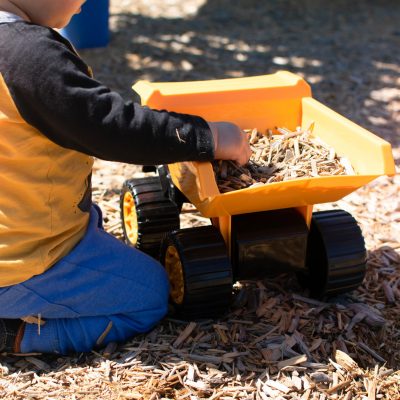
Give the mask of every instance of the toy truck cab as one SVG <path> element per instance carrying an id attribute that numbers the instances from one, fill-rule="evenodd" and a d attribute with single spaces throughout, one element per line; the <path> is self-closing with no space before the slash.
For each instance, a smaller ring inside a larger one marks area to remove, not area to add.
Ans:
<path id="1" fill-rule="evenodd" d="M 134 88 L 140 94 L 143 104 L 154 108 L 199 115 L 209 121 L 224 120 L 234 122 L 243 129 L 256 128 L 261 132 L 283 126 L 292 129 L 314 125 L 313 135 L 321 139 L 350 161 L 355 171 L 355 175 L 308 177 L 266 184 L 225 193 L 219 192 L 211 162 L 185 162 L 159 167 L 157 176 L 132 179 L 125 182 L 121 197 L 121 215 L 126 241 L 158 258 L 166 268 L 171 281 L 171 300 L 182 317 L 193 319 L 220 315 L 230 307 L 233 282 L 243 279 L 259 279 L 275 272 L 295 271 L 313 296 L 328 296 L 352 290 L 361 285 L 365 272 L 366 252 L 361 231 L 353 217 L 343 210 L 312 212 L 315 204 L 336 201 L 381 175 L 394 175 L 394 164 L 390 144 L 331 110 L 312 98 L 310 86 L 301 78 L 291 73 L 282 71 L 274 74 L 255 77 L 196 82 L 160 83 L 138 82 Z M 182 201 L 190 201 L 204 217 L 209 217 L 213 225 L 179 230 L 179 214 Z"/>

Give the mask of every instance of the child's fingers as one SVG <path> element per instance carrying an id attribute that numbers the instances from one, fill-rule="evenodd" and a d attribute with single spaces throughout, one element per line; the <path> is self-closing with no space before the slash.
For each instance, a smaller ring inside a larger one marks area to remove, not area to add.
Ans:
<path id="1" fill-rule="evenodd" d="M 249 160 L 252 152 L 248 143 L 246 139 L 246 142 L 245 142 L 241 152 L 240 152 L 236 161 L 241 165 L 242 165 L 246 164 Z"/>

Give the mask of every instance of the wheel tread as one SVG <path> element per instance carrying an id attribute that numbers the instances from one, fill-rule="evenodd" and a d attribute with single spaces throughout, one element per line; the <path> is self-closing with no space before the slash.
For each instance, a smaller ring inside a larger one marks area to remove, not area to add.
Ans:
<path id="1" fill-rule="evenodd" d="M 172 232 L 167 235 L 163 244 L 161 254 L 164 255 L 169 245 L 173 245 L 178 251 L 183 269 L 185 283 L 184 294 L 184 300 L 182 304 L 174 304 L 176 310 L 181 318 L 189 319 L 212 318 L 219 317 L 228 311 L 232 298 L 232 269 L 223 239 L 219 231 L 214 226 L 202 226 L 204 227 L 188 228 Z"/>
<path id="2" fill-rule="evenodd" d="M 174 203 L 163 193 L 160 180 L 158 176 L 154 177 L 135 178 L 125 181 L 122 189 L 121 198 L 121 217 L 125 241 L 129 244 L 131 244 L 125 230 L 124 222 L 123 209 L 124 196 L 126 192 L 130 192 L 134 200 L 137 218 L 138 232 L 136 247 L 154 257 L 159 259 L 159 253 L 162 240 L 166 233 L 179 228 L 179 211 Z"/>
<path id="3" fill-rule="evenodd" d="M 355 220 L 350 214 L 343 210 L 331 210 L 313 213 L 312 222 L 307 253 L 307 263 L 310 269 L 309 276 L 305 278 L 306 284 L 310 288 L 311 294 L 315 297 L 331 296 L 351 291 L 359 287 L 364 278 L 366 269 L 366 251 L 363 237 L 360 228 Z"/>

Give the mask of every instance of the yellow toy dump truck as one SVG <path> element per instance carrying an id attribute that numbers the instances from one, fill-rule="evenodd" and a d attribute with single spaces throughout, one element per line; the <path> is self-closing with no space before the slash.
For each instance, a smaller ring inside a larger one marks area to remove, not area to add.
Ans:
<path id="1" fill-rule="evenodd" d="M 231 303 L 234 281 L 260 279 L 274 273 L 295 271 L 312 296 L 318 297 L 335 295 L 357 288 L 365 276 L 366 252 L 362 233 L 354 218 L 347 212 L 340 210 L 313 212 L 313 204 L 336 201 L 381 175 L 393 175 L 395 170 L 390 144 L 341 116 L 312 98 L 310 87 L 301 77 L 282 70 L 274 74 L 254 77 L 195 82 L 161 83 L 138 82 L 133 88 L 141 95 L 142 104 L 154 108 L 199 115 L 209 121 L 232 121 L 244 129 L 256 127 L 261 133 L 277 126 L 292 129 L 314 125 L 313 135 L 334 148 L 337 154 L 347 157 L 356 173 L 352 175 L 307 177 L 285 181 L 263 184 L 224 193 L 220 193 L 211 162 L 186 162 L 154 167 L 157 174 L 149 177 L 129 179 L 124 184 L 121 195 L 121 218 L 126 241 L 160 260 L 168 272 L 171 286 L 171 302 L 181 317 L 189 319 L 216 317 L 227 311 Z M 210 218 L 212 225 L 183 229 L 179 229 L 179 216 L 183 202 L 191 202 L 204 217 Z"/>

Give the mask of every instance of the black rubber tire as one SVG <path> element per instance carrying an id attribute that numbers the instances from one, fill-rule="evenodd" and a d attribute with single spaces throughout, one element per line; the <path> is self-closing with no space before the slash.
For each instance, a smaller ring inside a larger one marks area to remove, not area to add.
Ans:
<path id="1" fill-rule="evenodd" d="M 180 224 L 179 215 L 179 211 L 175 203 L 166 197 L 162 189 L 159 177 L 136 178 L 125 181 L 122 189 L 120 199 L 121 219 L 125 242 L 135 247 L 159 260 L 161 242 L 166 233 L 173 230 L 179 229 Z M 124 199 L 127 192 L 131 194 L 133 198 L 136 210 L 138 235 L 136 243 L 131 242 L 127 233 L 126 225 L 124 219 Z"/>
<path id="2" fill-rule="evenodd" d="M 228 255 L 225 243 L 218 229 L 212 226 L 202 226 L 174 231 L 167 234 L 162 244 L 161 261 L 165 266 L 167 248 L 172 245 L 178 253 L 183 277 L 183 299 L 179 304 L 171 297 L 170 301 L 178 317 L 187 320 L 194 320 L 208 318 L 219 318 L 228 311 L 232 301 L 233 282 L 232 273 L 232 267 Z M 171 289 L 174 287 L 170 276 Z"/>
<path id="3" fill-rule="evenodd" d="M 348 212 L 341 210 L 331 210 L 313 213 L 307 247 L 306 265 L 309 273 L 298 276 L 301 283 L 310 290 L 310 295 L 317 298 L 328 297 L 352 291 L 360 286 L 365 276 L 367 255 L 361 230 L 356 221 Z"/>

